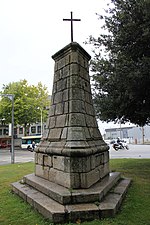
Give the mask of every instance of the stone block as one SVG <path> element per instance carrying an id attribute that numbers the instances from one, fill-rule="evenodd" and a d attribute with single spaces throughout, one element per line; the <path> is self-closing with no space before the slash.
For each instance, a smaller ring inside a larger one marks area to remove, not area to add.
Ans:
<path id="1" fill-rule="evenodd" d="M 44 159 L 43 161 L 44 157 L 44 154 L 40 153 L 37 153 L 37 157 L 36 155 L 37 159 L 37 164 L 42 165 L 44 165 Z"/>
<path id="2" fill-rule="evenodd" d="M 70 57 L 70 62 L 71 64 L 74 63 L 78 64 L 78 53 L 76 52 L 71 52 Z"/>
<path id="3" fill-rule="evenodd" d="M 80 73 L 79 73 L 82 78 L 83 78 L 90 83 L 89 73 L 87 71 L 84 67 L 80 67 Z"/>
<path id="4" fill-rule="evenodd" d="M 110 152 L 106 151 L 102 154 L 104 154 L 104 163 L 110 162 L 109 161 L 109 153 Z"/>
<path id="5" fill-rule="evenodd" d="M 70 113 L 69 116 L 69 126 L 72 127 L 70 126 L 82 127 L 86 127 L 85 117 L 84 114 L 80 113 Z"/>
<path id="6" fill-rule="evenodd" d="M 78 55 L 79 60 L 77 61 L 79 61 L 79 65 L 83 68 L 84 68 L 85 60 L 83 56 L 82 55 Z"/>
<path id="7" fill-rule="evenodd" d="M 58 62 L 55 62 L 54 69 L 55 73 L 58 69 Z M 55 75 L 54 76 L 55 78 Z"/>
<path id="8" fill-rule="evenodd" d="M 54 104 L 61 103 L 62 101 L 63 92 L 61 91 L 54 94 Z"/>
<path id="9" fill-rule="evenodd" d="M 65 67 L 64 68 L 70 65 L 67 64 L 70 64 L 70 57 L 71 59 L 70 54 L 66 54 L 68 55 L 65 55 Z"/>
<path id="10" fill-rule="evenodd" d="M 92 128 L 96 126 L 95 121 L 95 117 L 90 115 L 88 115 L 86 114 L 85 116 L 87 127 L 91 127 L 89 128 L 93 127 Z M 90 133 L 91 133 L 91 132 L 90 131 Z"/>
<path id="11" fill-rule="evenodd" d="M 80 113 L 85 113 L 85 111 L 84 102 L 81 100 L 70 100 L 69 103 L 69 113 L 79 112 Z"/>
<path id="12" fill-rule="evenodd" d="M 99 129 L 95 127 L 90 127 L 89 129 L 91 137 L 94 139 L 99 139 L 97 138 L 102 139 Z"/>
<path id="13" fill-rule="evenodd" d="M 67 142 L 66 142 L 64 151 L 68 149 L 68 151 L 70 151 L 72 155 L 73 153 L 73 151 L 77 153 L 75 154 L 77 154 L 79 158 L 79 154 L 78 153 L 82 152 L 82 156 L 84 156 L 92 154 L 92 149 L 90 148 L 89 147 L 87 142 L 83 140 L 76 140 L 72 141 L 74 140 L 71 141 L 67 140 Z M 88 154 L 85 153 L 89 152 L 88 153 Z"/>
<path id="14" fill-rule="evenodd" d="M 59 170 L 64 171 L 65 163 L 65 157 L 63 156 L 53 156 L 53 168 Z"/>
<path id="15" fill-rule="evenodd" d="M 39 163 L 38 162 L 38 153 L 35 152 L 34 159 L 35 164 Z"/>
<path id="16" fill-rule="evenodd" d="M 57 82 L 53 83 L 53 93 L 56 93 L 57 91 L 57 83 L 55 83 Z"/>
<path id="17" fill-rule="evenodd" d="M 66 121 L 66 114 L 61 115 L 57 116 L 56 117 L 56 127 L 62 127 L 62 129 L 65 125 Z"/>
<path id="18" fill-rule="evenodd" d="M 94 184 L 99 180 L 100 180 L 100 176 L 99 171 L 96 167 L 95 169 L 90 171 L 90 172 L 85 173 L 81 173 L 80 175 L 81 183 L 81 188 L 88 188 Z"/>
<path id="19" fill-rule="evenodd" d="M 91 170 L 90 157 L 91 156 L 86 156 L 88 157 L 76 157 L 70 158 L 70 164 L 68 167 L 68 173 L 69 171 L 69 167 L 70 165 L 70 172 L 79 173 L 77 172 L 81 173 L 85 173 L 90 171 Z"/>
<path id="20" fill-rule="evenodd" d="M 77 140 L 75 141 L 80 140 L 86 140 L 84 129 L 81 127 L 68 127 L 68 131 L 67 140 L 70 141 Z"/>
<path id="21" fill-rule="evenodd" d="M 58 70 L 62 69 L 65 65 L 65 58 L 61 58 L 58 62 Z"/>
<path id="22" fill-rule="evenodd" d="M 110 170 L 109 172 L 109 163 L 105 163 L 105 164 L 100 165 L 98 168 L 100 175 L 101 180 L 102 178 L 109 174 Z"/>
<path id="23" fill-rule="evenodd" d="M 49 138 L 49 139 L 54 140 L 56 139 L 60 139 L 62 131 L 62 128 L 53 128 L 55 129 L 50 129 Z"/>
<path id="24" fill-rule="evenodd" d="M 73 63 L 71 64 L 70 65 L 70 76 L 75 74 L 79 74 L 79 65 L 77 63 Z"/>
<path id="25" fill-rule="evenodd" d="M 85 109 L 86 113 L 90 115 L 95 116 L 95 113 L 93 105 L 90 104 L 85 102 Z"/>
<path id="26" fill-rule="evenodd" d="M 63 90 L 67 88 L 67 78 L 64 78 L 58 81 L 57 82 L 57 90 L 58 92 Z"/>
<path id="27" fill-rule="evenodd" d="M 53 116 L 55 113 L 55 105 L 51 105 L 50 108 L 49 112 L 49 116 Z"/>
<path id="28" fill-rule="evenodd" d="M 44 156 L 44 161 L 43 159 L 44 163 L 44 166 L 52 167 L 52 160 L 51 156 L 45 155 Z"/>
<path id="29" fill-rule="evenodd" d="M 62 132 L 61 139 L 67 139 L 68 129 L 67 127 L 64 127 Z"/>
<path id="30" fill-rule="evenodd" d="M 42 177 L 43 177 L 44 171 L 43 166 L 41 165 L 35 165 L 35 175 Z"/>
<path id="31" fill-rule="evenodd" d="M 50 117 L 49 120 L 49 127 L 50 129 L 55 127 L 56 119 L 56 117 L 54 116 L 52 117 Z"/>
<path id="32" fill-rule="evenodd" d="M 54 81 L 55 85 L 59 80 L 61 80 L 63 76 L 63 69 L 58 69 L 60 70 L 55 71 L 54 77 Z"/>
<path id="33" fill-rule="evenodd" d="M 91 138 L 89 130 L 87 127 L 82 128 L 84 129 L 86 139 L 90 139 Z"/>
<path id="34" fill-rule="evenodd" d="M 68 101 L 69 99 L 69 90 L 67 89 L 66 88 L 63 92 L 63 101 Z"/>
<path id="35" fill-rule="evenodd" d="M 64 105 L 63 101 L 62 103 L 58 103 L 56 104 L 55 115 L 59 115 L 63 114 Z"/>
<path id="36" fill-rule="evenodd" d="M 104 162 L 104 157 L 103 153 L 99 153 L 95 155 L 95 161 L 96 167 L 97 167 L 103 164 Z"/>
<path id="37" fill-rule="evenodd" d="M 76 222 L 74 223 L 79 224 L 83 222 L 84 221 L 89 221 L 94 219 L 92 218 L 97 219 L 101 218 L 99 216 L 99 210 L 97 206 L 93 203 L 94 204 L 90 203 L 92 204 L 81 204 L 67 205 L 66 208 L 69 214 L 69 221 Z"/>
<path id="38" fill-rule="evenodd" d="M 85 98 L 84 98 L 87 103 L 92 104 L 93 104 L 92 96 L 91 92 L 87 91 L 84 91 Z"/>
<path id="39" fill-rule="evenodd" d="M 82 100 L 83 102 L 84 97 L 83 99 L 82 93 L 82 89 L 81 89 L 78 87 L 74 88 L 70 88 L 69 91 L 69 96 L 70 100 Z"/>
<path id="40" fill-rule="evenodd" d="M 91 166 L 90 164 L 91 170 L 95 169 L 96 165 L 95 155 L 91 155 L 90 160 L 90 162 Z"/>
<path id="41" fill-rule="evenodd" d="M 69 101 L 65 101 L 67 102 L 64 102 L 64 114 L 68 114 L 69 112 Z"/>
<path id="42" fill-rule="evenodd" d="M 79 188 L 80 181 L 79 178 L 79 174 L 77 173 L 66 173 L 62 171 L 59 171 L 55 169 L 51 168 L 49 174 L 49 179 L 50 181 L 58 184 L 68 188 Z"/>

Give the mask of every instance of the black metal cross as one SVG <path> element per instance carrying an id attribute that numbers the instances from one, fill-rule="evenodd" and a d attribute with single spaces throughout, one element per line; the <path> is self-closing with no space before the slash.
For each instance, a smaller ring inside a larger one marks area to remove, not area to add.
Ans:
<path id="1" fill-rule="evenodd" d="M 63 19 L 63 21 L 71 21 L 71 42 L 73 42 L 73 21 L 81 21 L 81 19 L 73 19 L 73 12 L 71 12 L 71 19 Z"/>

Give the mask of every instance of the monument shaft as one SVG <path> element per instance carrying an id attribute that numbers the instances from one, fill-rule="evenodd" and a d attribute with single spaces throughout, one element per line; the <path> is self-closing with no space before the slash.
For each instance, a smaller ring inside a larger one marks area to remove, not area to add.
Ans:
<path id="1" fill-rule="evenodd" d="M 89 64 L 90 56 L 80 45 L 75 42 L 68 45 L 51 57 L 55 60 L 55 65 L 53 87 L 51 105 L 46 131 L 38 148 L 36 151 L 36 165 L 35 174 L 48 180 L 69 188 L 87 188 L 89 187 L 101 179 L 109 173 L 109 160 L 108 147 L 103 140 L 98 128 L 93 105 L 92 98 L 89 74 Z"/>

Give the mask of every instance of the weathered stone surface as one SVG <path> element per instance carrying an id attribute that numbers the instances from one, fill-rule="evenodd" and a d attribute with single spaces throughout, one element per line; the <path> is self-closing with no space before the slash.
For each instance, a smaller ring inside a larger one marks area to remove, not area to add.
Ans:
<path id="1" fill-rule="evenodd" d="M 25 184 L 18 182 L 13 183 L 12 186 L 13 191 L 27 202 L 34 208 L 40 212 L 44 217 L 55 223 L 81 222 L 85 221 L 89 221 L 95 219 L 99 219 L 107 217 L 113 217 L 117 213 L 129 186 L 131 181 L 130 179 L 123 179 L 119 180 L 119 173 L 113 173 L 101 182 L 88 189 L 84 189 L 70 190 L 61 186 L 55 184 L 44 179 L 38 177 L 33 174 L 25 176 L 24 179 Z M 109 189 L 106 196 L 104 196 L 105 189 L 108 189 L 109 185 Z M 112 186 L 117 183 L 115 187 Z M 111 178 L 114 176 L 114 179 Z"/>

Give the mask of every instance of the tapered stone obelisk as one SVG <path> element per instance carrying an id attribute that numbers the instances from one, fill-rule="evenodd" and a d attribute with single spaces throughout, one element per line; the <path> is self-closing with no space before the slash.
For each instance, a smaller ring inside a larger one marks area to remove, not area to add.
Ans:
<path id="1" fill-rule="evenodd" d="M 13 191 L 39 211 L 43 216 L 55 223 L 72 222 L 80 221 L 98 219 L 115 215 L 121 203 L 130 183 L 130 179 L 120 179 L 120 173 L 117 172 L 109 173 L 109 149 L 107 145 L 103 140 L 98 128 L 93 105 L 90 83 L 89 72 L 89 64 L 90 56 L 78 43 L 72 42 L 52 56 L 55 61 L 54 79 L 53 84 L 53 89 L 50 109 L 45 132 L 35 154 L 35 173 L 24 176 L 23 182 L 16 182 L 12 184 Z"/>
<path id="2" fill-rule="evenodd" d="M 52 56 L 55 61 L 55 67 L 52 96 L 50 112 L 46 131 L 38 148 L 36 151 L 36 165 L 35 174 L 48 180 L 69 188 L 88 188 L 109 173 L 109 160 L 108 147 L 103 140 L 98 128 L 93 105 L 90 83 L 89 72 L 89 64 L 90 56 L 77 42 L 73 42 Z"/>

